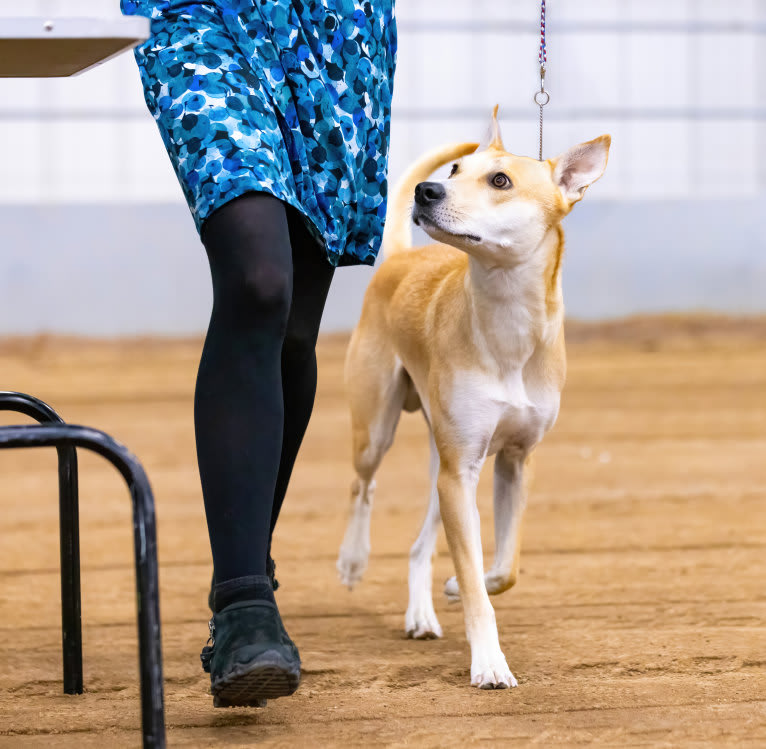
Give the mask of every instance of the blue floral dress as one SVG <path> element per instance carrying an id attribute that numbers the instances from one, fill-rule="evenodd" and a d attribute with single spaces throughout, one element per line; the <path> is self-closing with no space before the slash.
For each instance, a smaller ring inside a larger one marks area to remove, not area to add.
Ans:
<path id="1" fill-rule="evenodd" d="M 386 182 L 391 98 L 396 49 L 393 0 L 170 0 L 121 0 L 122 13 L 146 15 L 152 19 L 151 37 L 135 49 L 148 108 L 155 119 L 199 231 L 210 213 L 231 199 L 252 190 L 268 192 L 300 211 L 333 265 L 373 264 L 379 248 L 386 208 Z"/>

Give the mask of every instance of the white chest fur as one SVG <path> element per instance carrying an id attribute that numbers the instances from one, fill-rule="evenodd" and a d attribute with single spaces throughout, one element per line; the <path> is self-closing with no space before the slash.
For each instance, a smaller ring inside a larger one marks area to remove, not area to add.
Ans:
<path id="1" fill-rule="evenodd" d="M 501 378 L 474 371 L 455 371 L 450 397 L 450 419 L 467 444 L 485 447 L 487 456 L 504 449 L 509 449 L 527 452 L 540 442 L 547 431 L 553 426 L 559 411 L 560 395 L 555 389 L 536 387 L 531 383 L 525 382 L 522 369 L 513 369 Z"/>

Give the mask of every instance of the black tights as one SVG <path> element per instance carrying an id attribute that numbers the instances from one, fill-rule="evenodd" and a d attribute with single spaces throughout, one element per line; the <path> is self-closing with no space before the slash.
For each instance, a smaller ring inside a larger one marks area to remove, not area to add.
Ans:
<path id="1" fill-rule="evenodd" d="M 334 269 L 295 211 L 269 194 L 253 192 L 232 200 L 213 213 L 203 226 L 202 237 L 210 264 L 214 295 L 213 310 L 198 372 L 194 411 L 198 461 L 217 586 L 226 583 L 216 594 L 216 610 L 238 599 L 262 596 L 272 533 L 280 511 L 295 460 L 313 408 L 317 377 L 315 347 L 321 317 Z"/>

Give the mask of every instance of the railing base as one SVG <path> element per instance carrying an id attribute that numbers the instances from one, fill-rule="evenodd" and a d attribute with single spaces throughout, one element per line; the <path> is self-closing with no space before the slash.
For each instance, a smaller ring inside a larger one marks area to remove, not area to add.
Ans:
<path id="1" fill-rule="evenodd" d="M 61 553 L 62 563 L 62 615 L 64 674 L 64 692 L 71 694 L 81 693 L 83 688 L 80 599 L 79 532 L 76 447 L 84 447 L 103 456 L 113 464 L 124 478 L 130 491 L 133 508 L 136 586 L 138 602 L 138 626 L 143 746 L 162 749 L 166 746 L 162 671 L 156 531 L 153 494 L 143 467 L 133 454 L 104 432 L 81 426 L 65 424 L 51 408 L 35 398 L 18 393 L 0 392 L 0 409 L 17 411 L 48 423 L 36 425 L 0 427 L 0 449 L 28 447 L 55 447 L 59 453 Z"/>

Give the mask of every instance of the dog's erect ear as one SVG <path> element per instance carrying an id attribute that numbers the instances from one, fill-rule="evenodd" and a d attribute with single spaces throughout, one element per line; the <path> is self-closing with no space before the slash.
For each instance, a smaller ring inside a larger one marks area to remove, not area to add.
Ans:
<path id="1" fill-rule="evenodd" d="M 505 149 L 503 144 L 498 121 L 497 116 L 499 105 L 495 105 L 489 127 L 485 136 L 479 146 L 478 150 L 492 149 L 504 151 Z"/>
<path id="2" fill-rule="evenodd" d="M 571 148 L 552 161 L 554 166 L 553 179 L 558 186 L 569 203 L 574 203 L 580 200 L 583 196 L 587 187 L 601 177 L 606 167 L 611 140 L 610 135 L 603 135 L 593 140 L 580 144 Z"/>

